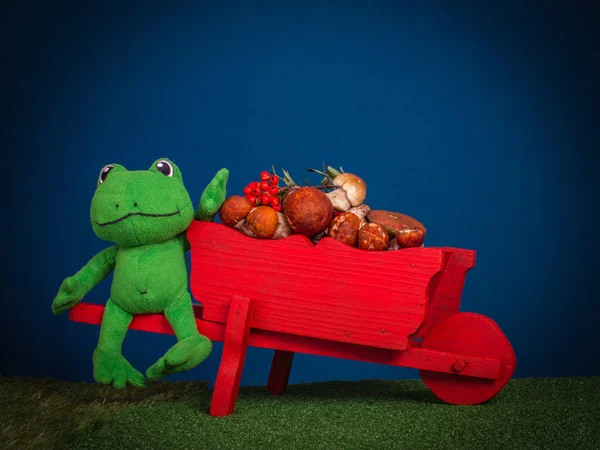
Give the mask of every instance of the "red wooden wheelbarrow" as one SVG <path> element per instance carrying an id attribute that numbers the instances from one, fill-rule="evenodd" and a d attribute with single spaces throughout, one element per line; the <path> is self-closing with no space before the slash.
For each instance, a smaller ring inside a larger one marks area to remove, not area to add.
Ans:
<path id="1" fill-rule="evenodd" d="M 218 223 L 194 221 L 187 232 L 191 247 L 191 293 L 203 304 L 194 306 L 199 331 L 214 341 L 224 341 L 223 353 L 213 393 L 210 411 L 213 416 L 226 416 L 234 411 L 248 345 L 275 350 L 267 388 L 270 394 L 283 394 L 287 388 L 294 352 L 416 368 L 425 384 L 442 401 L 453 404 L 479 404 L 494 398 L 513 375 L 516 367 L 515 351 L 495 321 L 482 315 L 458 311 L 466 274 L 475 264 L 475 251 L 454 248 L 416 248 L 378 252 L 356 249 L 326 237 L 315 246 L 303 235 L 293 235 L 281 240 L 258 240 Z M 130 329 L 172 334 L 171 326 L 162 314 L 136 315 Z M 100 325 L 104 306 L 82 303 L 71 309 L 70 320 Z"/>

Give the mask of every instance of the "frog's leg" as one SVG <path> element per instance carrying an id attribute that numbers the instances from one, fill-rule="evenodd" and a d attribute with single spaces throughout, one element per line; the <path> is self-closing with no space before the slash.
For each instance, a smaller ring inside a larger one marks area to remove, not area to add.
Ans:
<path id="1" fill-rule="evenodd" d="M 107 384 L 113 384 L 114 387 L 121 388 L 128 384 L 137 387 L 145 387 L 145 381 L 144 376 L 133 367 L 122 355 L 122 345 L 129 326 L 133 318 L 133 315 L 125 311 L 120 307 L 110 298 L 106 304 L 101 327 L 98 345 L 93 354 L 93 374 L 94 378 L 98 383 Z"/>
<path id="2" fill-rule="evenodd" d="M 208 357 L 212 350 L 212 342 L 206 337 L 199 333 L 197 327 L 193 311 L 192 303 L 190 294 L 187 291 L 179 300 L 165 309 L 164 314 L 171 325 L 178 340 L 178 342 L 168 350 L 164 356 L 159 359 L 156 363 L 147 370 L 146 375 L 148 379 L 155 380 L 169 374 L 185 371 L 193 368 L 200 364 Z"/>

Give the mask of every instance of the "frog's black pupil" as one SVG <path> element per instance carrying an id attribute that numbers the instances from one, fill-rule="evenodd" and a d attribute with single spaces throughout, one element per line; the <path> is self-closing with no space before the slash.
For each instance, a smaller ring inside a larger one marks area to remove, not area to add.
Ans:
<path id="1" fill-rule="evenodd" d="M 172 169 L 170 165 L 166 162 L 162 161 L 156 164 L 158 171 L 167 176 L 170 176 L 172 173 Z"/>

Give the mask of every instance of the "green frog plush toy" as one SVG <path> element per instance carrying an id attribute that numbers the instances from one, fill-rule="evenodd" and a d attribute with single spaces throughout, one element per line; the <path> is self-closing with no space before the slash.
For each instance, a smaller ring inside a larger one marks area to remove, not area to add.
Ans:
<path id="1" fill-rule="evenodd" d="M 166 375 L 191 369 L 203 362 L 212 350 L 212 341 L 199 333 L 196 326 L 191 297 L 188 291 L 188 275 L 185 253 L 190 248 L 185 233 L 192 220 L 213 220 L 225 198 L 228 175 L 227 169 L 221 169 L 205 189 L 196 212 L 183 182 L 180 170 L 172 161 L 163 158 L 155 161 L 148 171 L 130 171 L 118 164 L 107 165 L 101 170 L 91 205 L 90 215 L 93 231 L 101 239 L 115 244 L 99 253 L 74 275 L 64 280 L 52 304 L 52 312 L 59 314 L 76 305 L 93 288 L 114 271 L 110 297 L 106 304 L 97 347 L 93 354 L 93 375 L 96 382 L 121 387 L 128 385 L 139 387 L 145 386 L 146 378 L 131 365 L 122 355 L 122 345 L 129 326 L 135 314 L 164 313 L 178 340 L 159 360 L 146 371 L 147 379 L 156 380 Z"/>

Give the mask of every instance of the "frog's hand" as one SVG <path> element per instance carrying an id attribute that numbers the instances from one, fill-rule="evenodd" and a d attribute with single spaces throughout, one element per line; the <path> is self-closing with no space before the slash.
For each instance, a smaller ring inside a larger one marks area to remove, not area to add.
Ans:
<path id="1" fill-rule="evenodd" d="M 118 248 L 116 245 L 108 248 L 95 255 L 79 272 L 63 281 L 56 296 L 53 301 L 51 308 L 54 314 L 59 314 L 71 308 L 84 298 L 85 295 L 99 283 L 107 277 L 114 268 Z"/>
<path id="2" fill-rule="evenodd" d="M 213 221 L 218 211 L 226 197 L 226 187 L 229 175 L 229 171 L 225 168 L 219 170 L 212 180 L 205 189 L 201 197 L 199 207 L 195 214 L 195 219 L 205 221 Z"/>
<path id="3" fill-rule="evenodd" d="M 78 302 L 82 300 L 86 293 L 83 283 L 73 276 L 65 279 L 61 285 L 57 294 L 53 301 L 51 308 L 54 314 L 59 314 L 75 306 Z"/>

